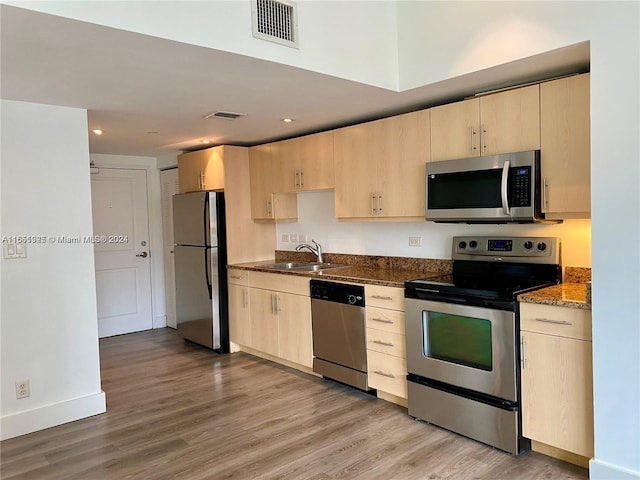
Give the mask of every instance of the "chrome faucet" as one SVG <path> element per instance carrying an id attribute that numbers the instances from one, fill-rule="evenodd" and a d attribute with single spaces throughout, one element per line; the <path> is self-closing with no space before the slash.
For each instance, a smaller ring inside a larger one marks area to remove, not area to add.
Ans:
<path id="1" fill-rule="evenodd" d="M 305 248 L 317 256 L 317 262 L 319 263 L 323 263 L 323 256 L 322 249 L 321 245 L 316 242 L 312 238 L 311 242 L 315 245 L 315 248 L 311 246 L 308 244 L 300 244 L 296 246 L 295 251 L 299 251 Z"/>

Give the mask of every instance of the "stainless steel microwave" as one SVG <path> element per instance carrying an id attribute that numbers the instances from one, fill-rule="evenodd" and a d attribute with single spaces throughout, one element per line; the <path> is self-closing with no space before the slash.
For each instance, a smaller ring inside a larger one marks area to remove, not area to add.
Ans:
<path id="1" fill-rule="evenodd" d="M 522 223 L 545 222 L 544 215 L 541 210 L 540 151 L 534 150 L 491 156 L 433 162 L 426 163 L 426 220 L 438 222 L 479 223 Z"/>

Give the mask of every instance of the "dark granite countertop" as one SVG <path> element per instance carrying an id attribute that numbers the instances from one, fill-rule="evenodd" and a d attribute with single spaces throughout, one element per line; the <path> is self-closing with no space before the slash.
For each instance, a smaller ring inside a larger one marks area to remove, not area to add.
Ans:
<path id="1" fill-rule="evenodd" d="M 518 301 L 528 303 L 544 304 L 549 305 L 573 308 L 591 310 L 591 305 L 590 296 L 588 291 L 588 287 L 586 283 L 563 283 L 561 284 L 552 286 L 526 293 L 518 296 Z"/>
<path id="2" fill-rule="evenodd" d="M 405 281 L 437 276 L 442 274 L 442 271 L 434 270 L 417 270 L 394 268 L 365 266 L 361 265 L 347 265 L 344 267 L 327 269 L 320 272 L 314 272 L 290 270 L 279 270 L 267 267 L 269 265 L 275 263 L 275 259 L 271 260 L 230 265 L 227 267 L 247 270 L 281 274 L 302 276 L 311 278 L 349 282 L 363 284 L 368 284 L 403 288 Z"/>

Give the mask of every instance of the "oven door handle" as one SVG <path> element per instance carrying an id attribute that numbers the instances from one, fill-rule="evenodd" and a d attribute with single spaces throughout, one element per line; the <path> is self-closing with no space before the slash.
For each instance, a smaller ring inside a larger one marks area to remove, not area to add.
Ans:
<path id="1" fill-rule="evenodd" d="M 504 214 L 510 216 L 510 209 L 508 199 L 508 182 L 510 165 L 510 161 L 506 160 L 503 166 L 501 182 L 501 194 L 502 206 Z"/>

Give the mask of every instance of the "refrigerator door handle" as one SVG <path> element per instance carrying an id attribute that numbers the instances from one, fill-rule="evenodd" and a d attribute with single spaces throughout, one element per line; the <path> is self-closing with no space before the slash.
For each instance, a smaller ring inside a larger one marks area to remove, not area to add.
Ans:
<path id="1" fill-rule="evenodd" d="M 204 237 L 203 242 L 204 240 L 203 246 L 207 246 L 211 245 L 210 241 L 208 237 L 209 232 L 208 231 L 209 223 L 208 221 L 209 217 L 209 213 L 210 203 L 209 194 L 205 193 L 204 199 L 203 210 L 203 233 Z"/>
<path id="2" fill-rule="evenodd" d="M 208 246 L 204 250 L 205 272 L 205 277 L 208 293 L 209 299 L 212 300 L 212 285 L 211 281 L 210 262 L 210 256 L 211 250 Z"/>

